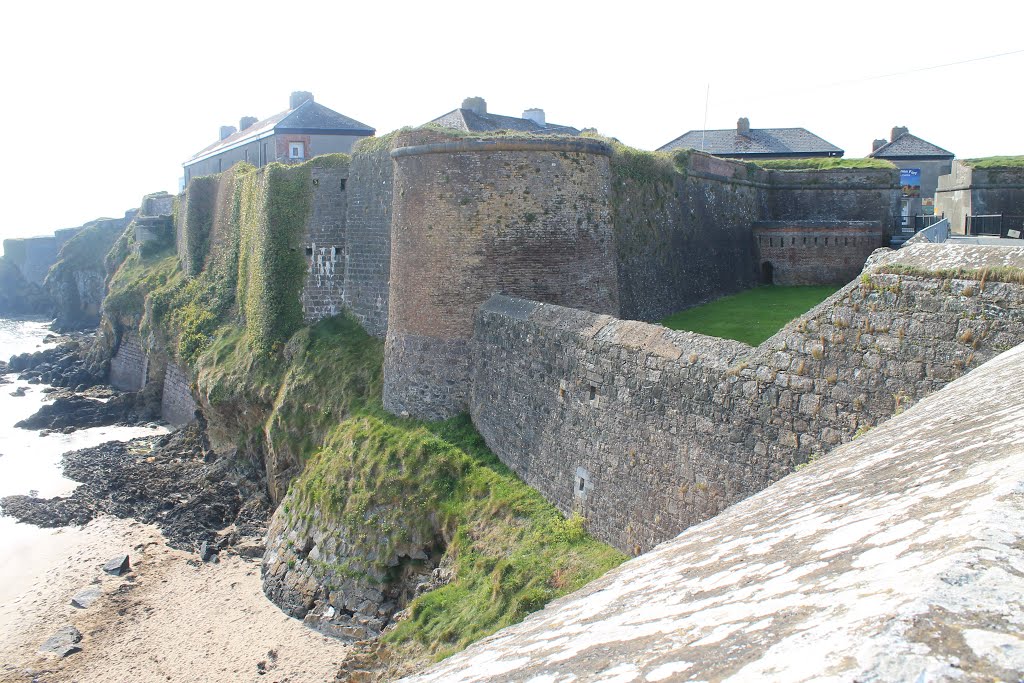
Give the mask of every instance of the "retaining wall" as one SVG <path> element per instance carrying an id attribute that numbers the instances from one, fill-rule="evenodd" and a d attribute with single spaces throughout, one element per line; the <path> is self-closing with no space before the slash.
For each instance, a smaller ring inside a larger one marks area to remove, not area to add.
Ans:
<path id="1" fill-rule="evenodd" d="M 164 421 L 176 426 L 185 425 L 195 420 L 195 416 L 198 406 L 191 393 L 191 382 L 185 370 L 175 363 L 168 362 L 164 376 L 161 404 L 161 416 Z"/>
<path id="2" fill-rule="evenodd" d="M 148 358 L 143 348 L 138 333 L 132 331 L 124 334 L 116 352 L 111 359 L 109 376 L 110 384 L 117 389 L 125 391 L 141 391 L 147 382 L 148 364 Z"/>

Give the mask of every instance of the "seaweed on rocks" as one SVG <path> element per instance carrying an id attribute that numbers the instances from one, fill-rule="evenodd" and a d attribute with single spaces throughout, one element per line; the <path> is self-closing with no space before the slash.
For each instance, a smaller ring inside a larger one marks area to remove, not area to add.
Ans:
<path id="1" fill-rule="evenodd" d="M 241 554 L 253 557 L 263 555 L 263 537 L 270 508 L 258 470 L 243 460 L 217 456 L 210 448 L 205 433 L 205 425 L 200 422 L 163 436 L 144 437 L 125 442 L 113 441 L 95 447 L 69 452 L 62 457 L 65 476 L 82 483 L 70 496 L 47 499 L 12 495 L 0 500 L 4 513 L 24 522 L 47 527 L 85 524 L 101 513 L 155 524 L 163 531 L 172 547 L 197 552 L 204 543 L 216 550 L 230 548 Z"/>

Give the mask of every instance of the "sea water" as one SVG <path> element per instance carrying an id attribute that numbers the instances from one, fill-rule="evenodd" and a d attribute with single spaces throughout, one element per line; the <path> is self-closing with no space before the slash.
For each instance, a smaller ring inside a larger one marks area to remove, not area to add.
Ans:
<path id="1" fill-rule="evenodd" d="M 110 441 L 124 441 L 138 437 L 167 432 L 165 428 L 108 426 L 78 430 L 69 434 L 54 433 L 41 437 L 39 431 L 16 428 L 14 424 L 36 412 L 44 403 L 46 385 L 18 381 L 16 373 L 5 376 L 11 383 L 0 384 L 0 497 L 19 494 L 46 498 L 69 495 L 78 483 L 63 477 L 60 456 L 69 451 L 95 446 Z M 35 566 L 41 558 L 51 556 L 55 545 L 65 544 L 70 528 L 59 533 L 19 522 L 10 517 L 0 516 L 0 606 L 12 596 L 20 593 L 32 580 Z M 45 340 L 49 332 L 49 321 L 0 319 L 0 359 L 7 360 L 13 355 L 42 350 L 54 344 Z M 25 388 L 24 396 L 12 396 L 21 387 Z"/>

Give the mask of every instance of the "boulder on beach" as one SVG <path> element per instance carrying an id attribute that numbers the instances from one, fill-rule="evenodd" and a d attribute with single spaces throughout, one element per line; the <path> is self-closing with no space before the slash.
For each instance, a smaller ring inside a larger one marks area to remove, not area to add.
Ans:
<path id="1" fill-rule="evenodd" d="M 76 608 L 83 609 L 87 608 L 102 596 L 102 590 L 98 587 L 89 587 L 80 591 L 73 596 L 71 600 L 71 605 Z"/>
<path id="2" fill-rule="evenodd" d="M 119 555 L 109 560 L 103 567 L 103 571 L 114 576 L 120 576 L 130 571 L 129 555 Z"/>
<path id="3" fill-rule="evenodd" d="M 77 645 L 83 637 L 80 631 L 72 625 L 67 625 L 62 627 L 40 646 L 40 652 L 48 654 L 52 654 L 62 658 L 82 650 Z"/>

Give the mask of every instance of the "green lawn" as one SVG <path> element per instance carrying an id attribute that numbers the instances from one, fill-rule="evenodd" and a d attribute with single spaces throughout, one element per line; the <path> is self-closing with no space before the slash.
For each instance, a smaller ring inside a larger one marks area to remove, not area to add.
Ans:
<path id="1" fill-rule="evenodd" d="M 769 338 L 790 321 L 809 310 L 839 289 L 835 286 L 762 286 L 733 295 L 726 296 L 709 303 L 675 313 L 662 320 L 661 324 L 671 329 L 692 331 L 711 336 L 736 340 L 755 346 Z"/>

